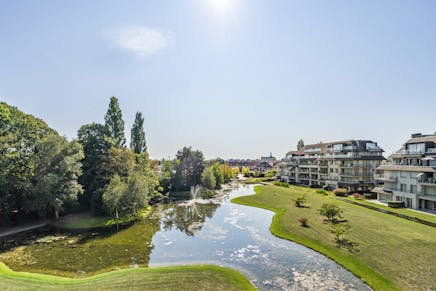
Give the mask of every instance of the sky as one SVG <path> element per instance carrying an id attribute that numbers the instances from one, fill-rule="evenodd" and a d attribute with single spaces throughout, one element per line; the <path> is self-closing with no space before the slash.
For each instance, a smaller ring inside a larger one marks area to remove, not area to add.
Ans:
<path id="1" fill-rule="evenodd" d="M 390 1 L 376 0 L 354 1 L 231 0 L 87 1 L 10 1 L 0 0 L 0 99 L 44 120 L 61 134 L 73 140 L 82 125 L 94 122 L 102 123 L 111 95 L 119 98 L 128 137 L 136 111 L 144 113 L 148 150 L 152 158 L 174 157 L 178 149 L 187 146 L 202 150 L 206 158 L 257 158 L 271 153 L 279 159 L 295 147 L 301 137 L 306 144 L 347 139 L 368 139 L 376 141 L 389 154 L 398 149 L 414 132 L 433 133 L 436 129 L 436 1 Z"/>

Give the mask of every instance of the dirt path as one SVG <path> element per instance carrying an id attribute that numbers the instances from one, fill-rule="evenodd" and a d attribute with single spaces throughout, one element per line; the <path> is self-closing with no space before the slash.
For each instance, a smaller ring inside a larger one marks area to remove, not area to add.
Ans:
<path id="1" fill-rule="evenodd" d="M 39 228 L 44 226 L 48 224 L 49 221 L 48 220 L 46 221 L 39 221 L 34 223 L 21 225 L 19 226 L 12 227 L 0 228 L 0 238 L 3 237 L 11 235 L 30 230 Z"/>

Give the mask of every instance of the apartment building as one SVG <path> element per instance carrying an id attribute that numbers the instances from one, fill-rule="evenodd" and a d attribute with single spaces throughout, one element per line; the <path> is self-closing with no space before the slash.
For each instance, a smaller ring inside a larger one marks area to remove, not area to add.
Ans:
<path id="1" fill-rule="evenodd" d="M 436 133 L 431 135 L 413 134 L 400 150 L 388 157 L 388 161 L 377 169 L 383 172 L 381 179 L 384 183 L 384 187 L 379 187 L 372 190 L 377 194 L 379 201 L 404 201 L 406 207 L 415 209 L 432 210 L 436 210 Z"/>
<path id="2" fill-rule="evenodd" d="M 321 187 L 330 189 L 341 188 L 345 188 L 349 191 L 367 191 L 373 188 L 377 183 L 375 176 L 377 168 L 385 158 L 383 156 L 383 151 L 375 142 L 367 140 L 349 140 L 333 142 L 313 144 L 304 146 L 300 151 L 289 151 L 280 164 L 280 171 L 279 175 L 281 180 L 287 182 L 312 187 Z"/>

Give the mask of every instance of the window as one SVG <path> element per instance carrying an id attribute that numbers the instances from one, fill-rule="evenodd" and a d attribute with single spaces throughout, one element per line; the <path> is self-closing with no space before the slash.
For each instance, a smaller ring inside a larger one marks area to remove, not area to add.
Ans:
<path id="1" fill-rule="evenodd" d="M 407 190 L 407 185 L 405 184 L 400 184 L 400 191 L 402 192 L 406 192 Z"/>
<path id="2" fill-rule="evenodd" d="M 417 186 L 415 185 L 410 185 L 410 193 L 415 193 L 416 195 L 417 191 Z"/>
<path id="3" fill-rule="evenodd" d="M 333 146 L 333 151 L 341 151 L 343 149 L 343 145 L 341 144 L 336 144 L 334 145 Z"/>

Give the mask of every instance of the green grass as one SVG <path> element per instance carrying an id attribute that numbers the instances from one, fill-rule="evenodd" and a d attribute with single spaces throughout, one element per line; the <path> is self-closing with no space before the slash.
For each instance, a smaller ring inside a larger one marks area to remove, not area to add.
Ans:
<path id="1" fill-rule="evenodd" d="M 248 179 L 244 180 L 243 181 L 244 184 L 256 184 L 265 182 L 269 182 L 274 181 L 274 179 L 269 177 L 249 177 Z"/>
<path id="2" fill-rule="evenodd" d="M 351 197 L 342 197 L 345 199 L 358 203 L 373 206 L 378 208 L 405 215 L 412 217 L 414 217 L 431 222 L 436 223 L 436 215 L 433 215 L 420 212 L 412 210 L 405 208 L 393 208 L 377 203 L 371 202 L 370 200 L 358 199 Z"/>
<path id="3" fill-rule="evenodd" d="M 0 290 L 195 290 L 255 290 L 252 284 L 242 275 L 238 272 L 231 269 L 215 266 L 202 265 L 198 266 L 183 266 L 156 268 L 148 268 L 126 269 L 100 274 L 95 276 L 81 279 L 76 279 L 40 274 L 13 271 L 0 262 Z"/>
<path id="4" fill-rule="evenodd" d="M 255 187 L 256 195 L 235 198 L 231 202 L 268 209 L 276 212 L 272 222 L 270 230 L 276 236 L 294 241 L 313 249 L 331 258 L 352 272 L 376 290 L 428 290 L 429 286 L 436 286 L 436 267 L 434 263 L 434 258 L 436 247 L 436 229 L 431 227 L 337 200 L 333 197 L 316 194 L 316 190 L 308 188 L 292 186 L 288 188 L 267 185 Z M 348 248 L 337 246 L 327 224 L 323 223 L 324 218 L 317 212 L 322 203 L 337 203 L 344 211 L 343 215 L 351 227 L 345 238 L 354 244 Z M 298 208 L 294 206 L 293 199 L 305 193 L 307 208 Z M 297 220 L 302 217 L 308 218 L 308 227 L 301 227 Z"/>
<path id="5" fill-rule="evenodd" d="M 55 225 L 64 229 L 88 229 L 106 227 L 118 224 L 123 224 L 131 222 L 139 219 L 146 216 L 150 212 L 151 207 L 150 206 L 140 210 L 135 214 L 126 214 L 121 216 L 117 219 L 113 217 L 103 216 L 93 216 L 92 214 L 88 213 L 75 214 L 64 218 L 54 223 Z"/>

